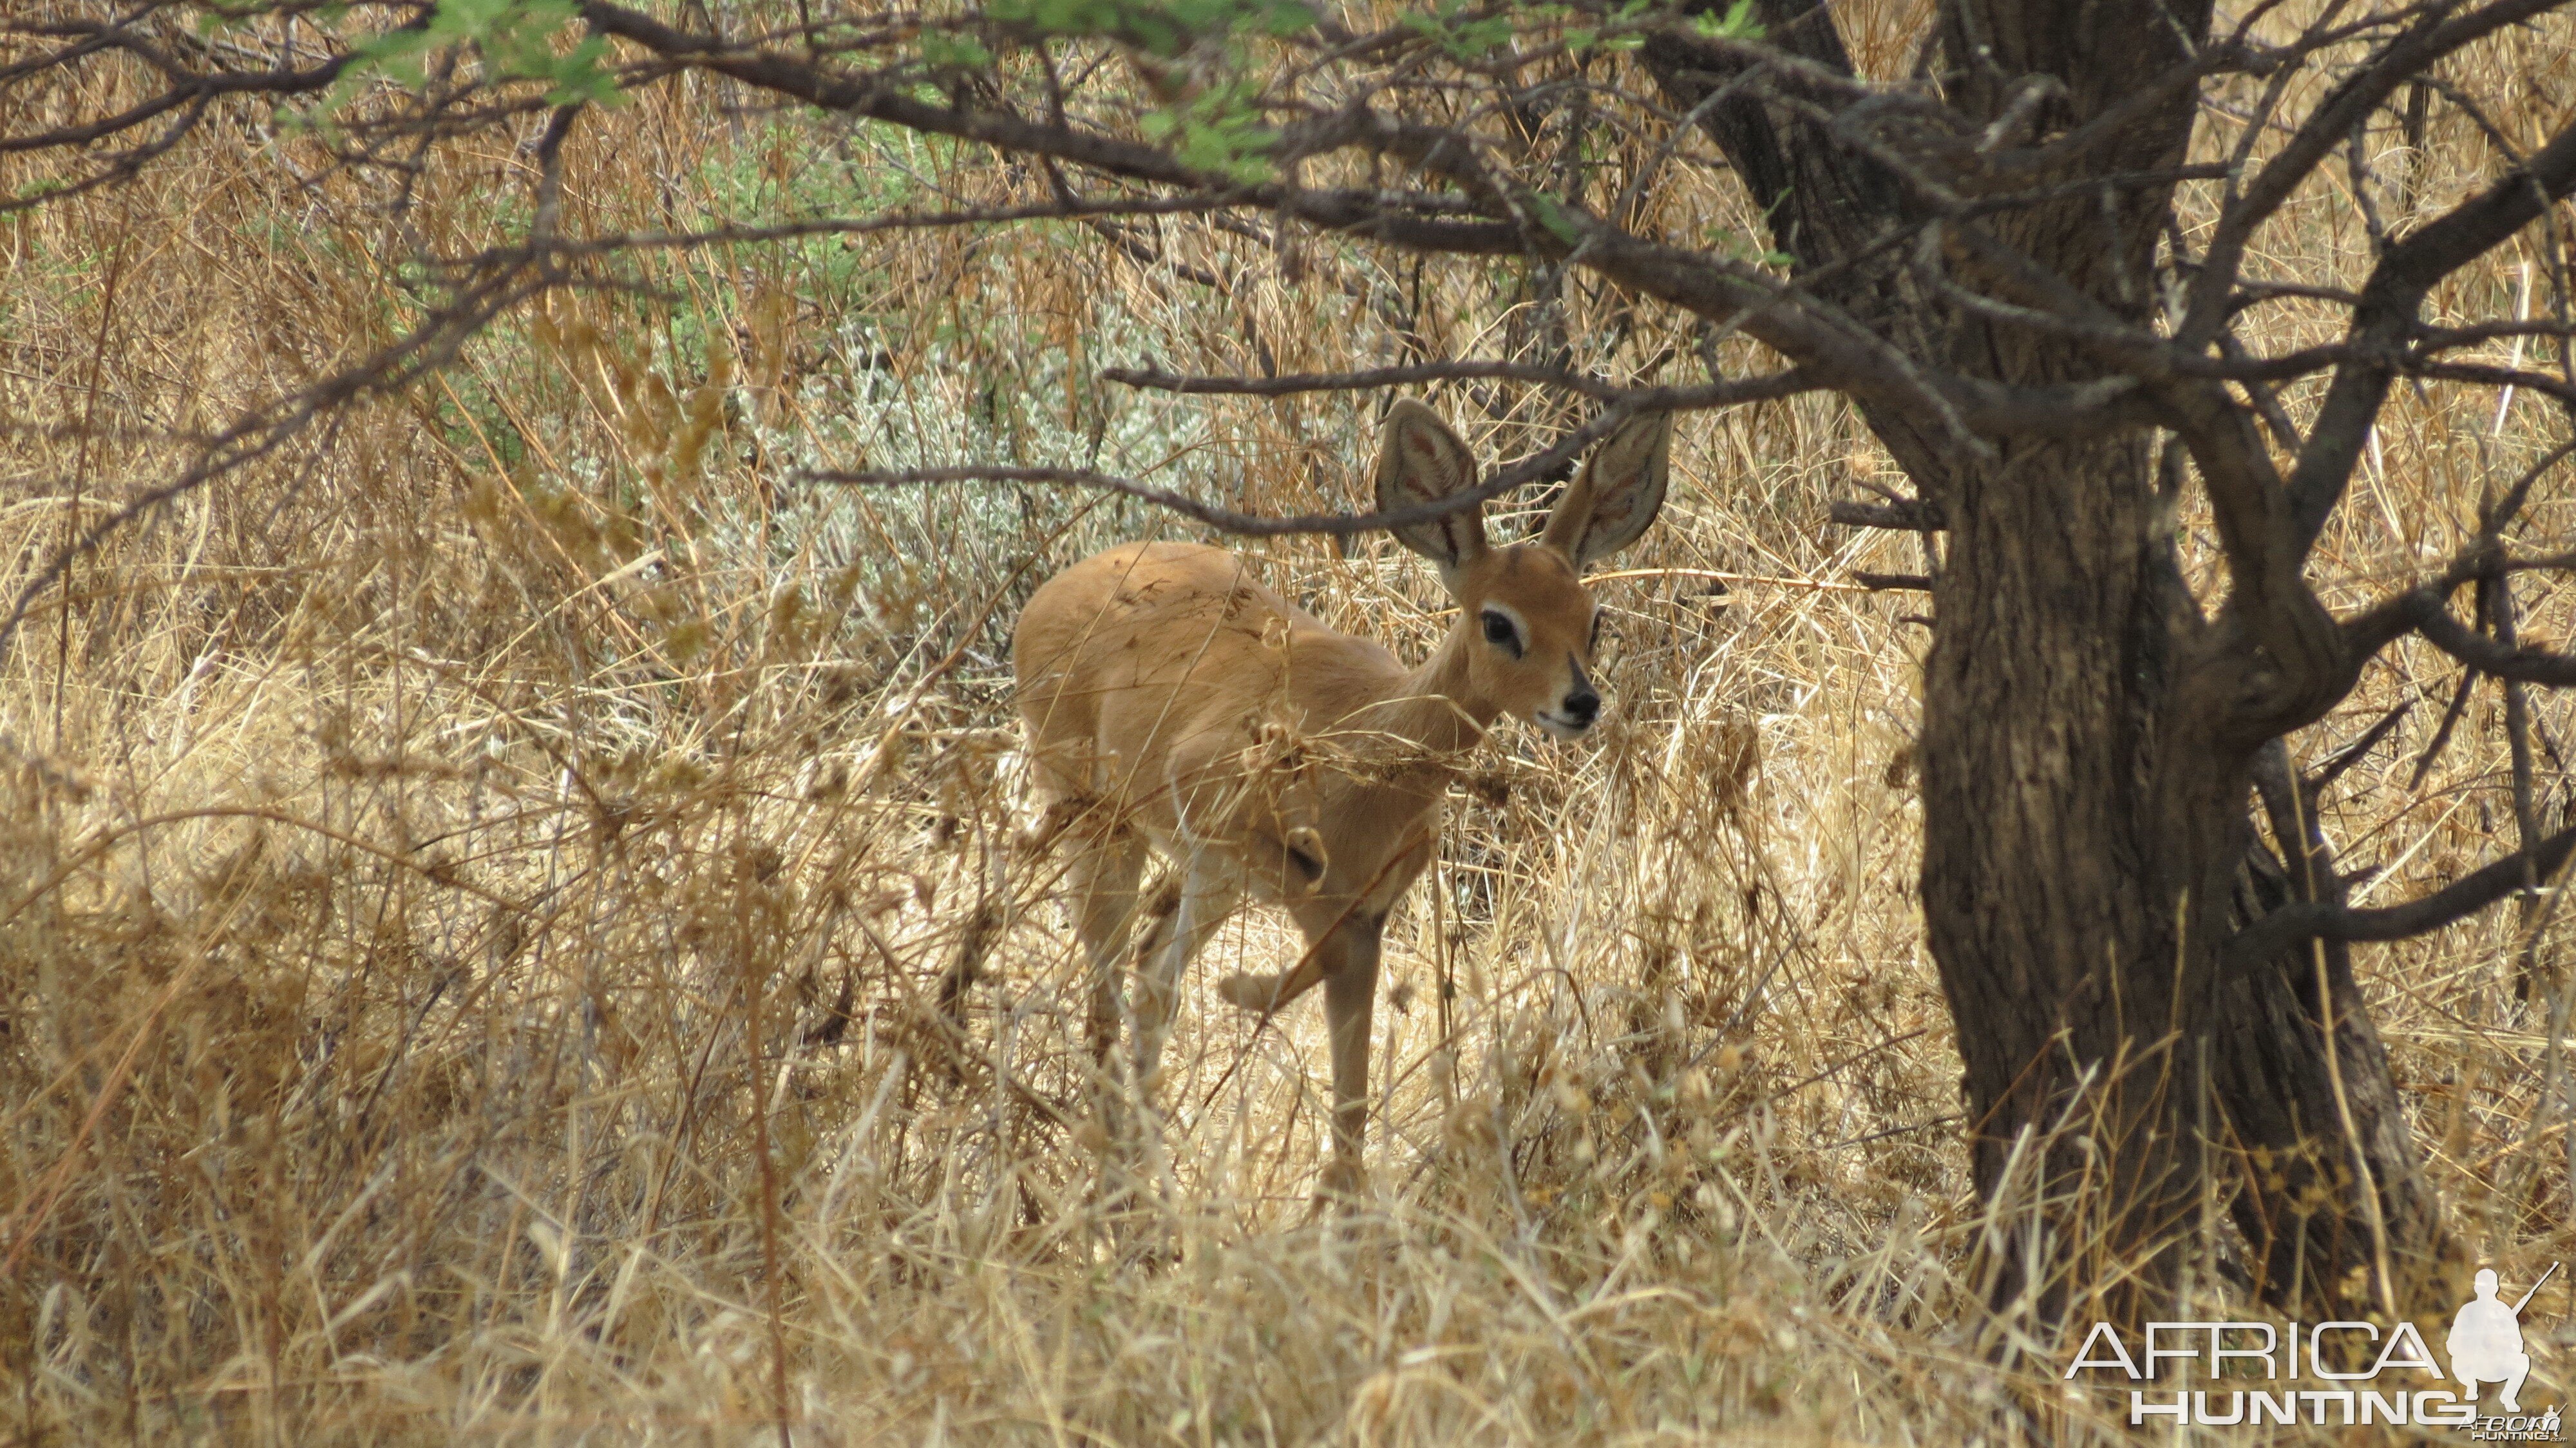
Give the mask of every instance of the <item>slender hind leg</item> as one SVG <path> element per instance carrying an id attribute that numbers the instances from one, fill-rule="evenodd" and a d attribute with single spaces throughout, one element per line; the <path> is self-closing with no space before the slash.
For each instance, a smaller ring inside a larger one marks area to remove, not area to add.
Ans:
<path id="1" fill-rule="evenodd" d="M 1127 1109 L 1124 1134 L 1113 1139 L 1132 1177 L 1133 1204 L 1144 1205 L 1170 1191 L 1174 1182 L 1163 1146 L 1158 1106 L 1159 1064 L 1168 1036 L 1182 972 L 1238 904 L 1240 887 L 1230 874 L 1201 860 L 1181 867 L 1154 890 L 1144 909 L 1151 926 L 1137 953 L 1137 980 L 1129 1008 L 1135 1020 L 1131 1067 L 1111 1088 L 1133 1091 L 1119 1103 Z M 1120 1228 L 1129 1260 L 1158 1262 L 1172 1260 L 1171 1220 L 1157 1212 L 1125 1220 Z"/>
<path id="2" fill-rule="evenodd" d="M 1078 937 L 1085 953 L 1089 978 L 1086 1035 L 1096 1062 L 1105 1063 L 1115 1046 L 1122 1003 L 1121 970 L 1124 947 L 1137 911 L 1138 891 L 1147 851 L 1144 841 L 1127 828 L 1110 828 L 1088 835 L 1072 868 Z"/>
<path id="3" fill-rule="evenodd" d="M 1119 1144 L 1129 1135 L 1124 1074 L 1113 1058 L 1126 1005 L 1123 982 L 1127 944 L 1141 906 L 1138 889 L 1148 854 L 1146 842 L 1132 830 L 1114 827 L 1084 830 L 1078 825 L 1066 832 L 1080 843 L 1070 871 L 1078 935 L 1088 971 L 1085 1033 L 1095 1067 L 1092 1091 L 1094 1123 L 1080 1135 L 1095 1137 L 1098 1173 L 1092 1187 L 1102 1205 L 1114 1204 L 1133 1190 Z"/>

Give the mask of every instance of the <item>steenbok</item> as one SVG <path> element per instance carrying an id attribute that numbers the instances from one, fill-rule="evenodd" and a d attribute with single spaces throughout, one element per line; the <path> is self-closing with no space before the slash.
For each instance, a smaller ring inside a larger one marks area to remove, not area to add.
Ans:
<path id="1" fill-rule="evenodd" d="M 1309 944 L 1293 970 L 1227 978 L 1220 992 L 1243 1010 L 1275 1012 L 1320 981 L 1325 986 L 1335 1106 L 1324 1194 L 1348 1197 L 1360 1188 L 1371 1017 L 1383 922 L 1436 851 L 1440 804 L 1459 756 L 1502 714 L 1519 715 L 1561 740 L 1582 737 L 1596 722 L 1601 702 L 1588 671 L 1599 617 L 1580 570 L 1636 540 L 1657 516 L 1667 487 L 1668 416 L 1632 420 L 1597 447 L 1534 542 L 1493 548 L 1472 505 L 1392 529 L 1400 542 L 1433 562 L 1458 606 L 1457 621 L 1430 659 L 1410 669 L 1378 641 L 1339 633 L 1254 580 L 1246 560 L 1214 547 L 1158 542 L 1121 545 L 1065 569 L 1035 592 L 1014 629 L 1013 662 L 1036 784 L 1049 809 L 1036 840 L 1071 840 L 1079 935 L 1092 972 L 1090 1041 L 1107 1058 L 1122 1016 L 1121 947 L 1140 913 L 1153 922 L 1138 959 L 1133 1082 L 1148 1110 L 1182 970 L 1248 895 L 1286 908 Z M 1386 418 L 1376 470 L 1376 506 L 1391 512 L 1473 489 L 1478 469 L 1470 450 L 1428 406 L 1405 399 Z M 1148 903 L 1137 894 L 1149 844 L 1175 863 L 1174 879 Z M 1115 1093 L 1104 1093 L 1104 1115 L 1117 1120 Z"/>

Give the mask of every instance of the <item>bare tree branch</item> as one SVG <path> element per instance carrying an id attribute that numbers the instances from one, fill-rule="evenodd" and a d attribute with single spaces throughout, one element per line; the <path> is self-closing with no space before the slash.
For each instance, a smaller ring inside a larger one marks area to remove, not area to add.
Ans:
<path id="1" fill-rule="evenodd" d="M 2344 646 L 2357 666 L 2392 641 L 2420 628 L 2424 620 L 2442 612 L 2451 593 L 2475 579 L 2499 572 L 2576 567 L 2576 553 L 2560 553 L 2513 559 L 2503 553 L 2503 533 L 2515 522 L 2538 483 L 2563 461 L 2576 454 L 2576 437 L 2558 444 L 2527 468 L 2503 494 L 2484 510 L 2478 531 L 2436 577 L 2355 614 L 2341 625 Z"/>
<path id="2" fill-rule="evenodd" d="M 2576 657 L 2516 646 L 2469 628 L 2438 606 L 2427 610 L 2415 623 L 2416 630 L 2437 648 L 2483 673 L 2505 680 L 2556 686 L 2576 685 Z"/>
<path id="3" fill-rule="evenodd" d="M 72 564 L 129 524 L 276 451 L 320 419 L 359 399 L 393 394 L 444 365 L 494 317 L 556 284 L 561 279 L 513 270 L 485 278 L 404 337 L 281 402 L 246 415 L 210 441 L 196 461 L 168 481 L 140 493 L 54 551 L 27 580 L 0 621 L 0 663 L 4 663 L 17 633 L 38 598 L 60 581 Z"/>
<path id="4" fill-rule="evenodd" d="M 2210 344 L 2227 309 L 2237 269 L 2255 232 L 2332 153 L 2407 80 L 2426 71 L 2441 58 L 2500 30 L 2546 13 L 2558 0 L 2500 0 L 2461 16 L 2441 7 L 2427 9 L 2410 29 L 2393 39 L 2375 58 L 2346 77 L 2293 134 L 2292 140 L 2269 160 L 2222 217 L 2202 257 L 2200 273 L 2193 279 L 2176 338 L 2193 350 Z"/>
<path id="5" fill-rule="evenodd" d="M 2528 886 L 2529 879 L 2553 877 L 2576 849 L 2576 828 L 2569 828 L 2525 849 L 2497 860 L 2441 890 L 2400 905 L 2375 908 L 2355 908 L 2319 902 L 2302 902 L 2274 911 L 2230 940 L 2222 956 L 2221 977 L 2259 969 L 2309 940 L 2390 941 L 2425 934 L 2460 921 Z"/>
<path id="6" fill-rule="evenodd" d="M 1326 391 L 1355 391 L 1432 382 L 1489 379 L 1519 381 L 1557 388 L 1604 402 L 1650 396 L 1656 400 L 1639 405 L 1647 411 L 1691 411 L 1792 396 L 1820 387 L 1795 369 L 1764 376 L 1684 388 L 1644 389 L 1624 387 L 1560 369 L 1500 360 L 1471 360 L 1261 378 L 1173 374 L 1154 369 L 1105 368 L 1102 379 L 1135 387 L 1192 395 L 1284 396 Z"/>
<path id="7" fill-rule="evenodd" d="M 1427 502 L 1383 512 L 1352 515 L 1313 514 L 1278 517 L 1251 514 L 1206 504 L 1179 492 L 1087 468 L 970 465 L 899 470 L 838 471 L 814 469 L 801 475 L 810 481 L 864 487 L 991 481 L 1061 484 L 1103 489 L 1150 502 L 1225 532 L 1243 536 L 1352 535 L 1385 530 L 1477 506 L 1567 466 L 1587 448 L 1638 413 L 1668 410 L 1664 397 L 1686 398 L 1703 389 L 1647 389 L 1632 393 L 1571 432 L 1552 447 L 1506 467 L 1476 486 Z"/>
<path id="8" fill-rule="evenodd" d="M 1940 532 L 1948 527 L 1946 513 L 1937 505 L 1925 499 L 1910 502 L 1873 504 L 1854 501 L 1836 501 L 1829 505 L 1829 516 L 1833 522 L 1846 526 L 1917 532 Z"/>

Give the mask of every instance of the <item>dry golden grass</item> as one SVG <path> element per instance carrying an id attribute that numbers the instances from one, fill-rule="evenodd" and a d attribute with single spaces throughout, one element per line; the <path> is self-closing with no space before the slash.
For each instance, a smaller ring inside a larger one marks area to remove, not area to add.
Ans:
<path id="1" fill-rule="evenodd" d="M 795 469 L 1005 459 L 1098 465 L 1272 512 L 1353 504 L 1368 415 L 1355 400 L 1207 402 L 1107 390 L 1094 370 L 1147 355 L 1190 369 L 1329 369 L 1394 358 L 1399 324 L 1435 357 L 1521 346 L 1524 315 L 1484 275 L 1170 225 L 1132 247 L 1068 226 L 645 257 L 650 295 L 591 291 L 508 316 L 442 377 L 319 425 L 267 459 L 116 534 L 40 604 L 0 671 L 0 1419 L 15 1442 L 769 1442 L 782 1409 L 803 1443 L 1994 1442 L 2005 1406 L 2058 1393 L 1987 1369 L 1962 1149 L 1952 1029 L 1919 937 L 1911 755 L 1921 599 L 1850 587 L 1852 568 L 1918 569 L 1915 542 L 1830 528 L 1825 503 L 1895 474 L 1840 405 L 1814 398 L 1685 421 L 1666 520 L 1609 580 L 1611 724 L 1580 748 L 1506 725 L 1456 807 L 1443 862 L 1390 928 L 1371 1205 L 1341 1225 L 1308 1218 L 1326 1101 L 1319 1010 L 1255 1031 L 1203 987 L 1294 949 L 1282 921 L 1233 925 L 1187 983 L 1147 1204 L 1113 1220 L 1095 1202 L 1077 965 L 1053 864 L 1007 850 L 1022 815 L 1004 661 L 1012 609 L 1046 572 L 1116 538 L 1188 531 L 1138 505 L 1037 491 L 829 492 Z M 383 343 L 418 312 L 396 260 L 494 243 L 524 224 L 530 158 L 488 137 L 432 149 L 399 218 L 369 178 L 325 172 L 311 139 L 227 124 L 128 186 L 0 222 L 0 578 L 13 591 L 54 546 L 178 464 L 186 441 Z M 2466 1234 L 2516 1282 L 2572 1257 L 2566 1062 L 2503 988 L 2524 933 L 2513 910 L 2360 961 L 2436 1175 Z M 567 152 L 567 226 L 576 234 L 943 196 L 974 204 L 1030 183 L 951 147 L 722 109 L 741 98 L 688 82 L 587 120 Z M 2456 672 L 2405 646 L 2297 750 L 2321 758 L 2402 696 L 2428 700 L 2332 799 L 2334 838 L 2384 901 L 2456 877 L 2510 837 L 2503 734 L 2487 691 L 2420 789 L 2408 784 Z M 2549 429 L 2539 404 L 2437 387 L 2393 401 L 2369 475 L 2323 547 L 2347 608 L 2442 558 Z M 1443 627 L 1428 571 L 1386 541 L 1262 544 L 1273 577 L 1333 621 L 1420 656 Z M 2517 141 L 2561 123 L 2572 73 L 2564 24 L 2499 41 L 2473 63 Z M 2350 282 L 2369 262 L 2349 198 L 2324 182 L 2266 236 L 2270 275 Z M 2427 213 L 2496 172 L 2490 141 L 2453 113 L 2404 166 Z M 1440 394 L 1491 456 L 1556 422 L 1528 395 Z M 1657 200 L 1672 215 L 1743 227 L 1730 194 L 1693 171 Z M 2116 1437 L 2111 1393 L 2085 1393 L 2046 1421 L 2061 1442 Z M 2576 722 L 2544 696 L 2546 807 L 2559 815 Z M 2491 313 L 2530 258 L 2508 252 L 2444 304 Z M 962 1026 L 926 1008 L 961 951 L 982 963 Z M 1874 71 L 1907 59 L 1894 7 L 1853 21 Z M 2531 590 L 2526 633 L 2576 638 L 2575 595 Z M 1619 302 L 1577 289 L 1567 309 L 1576 338 L 1616 335 Z M 2265 320 L 2280 347 L 2324 339 L 2330 316 L 2287 303 Z M 2535 1382 L 2560 1393 L 2568 1341 L 2552 1289 Z M 2568 964 L 2555 926 L 2536 948 L 2562 1019 Z M 2199 1316 L 2261 1315 L 2202 1271 Z M 2565 537 L 2576 511 L 2551 494 L 2534 531 Z M 1608 362 L 1634 367 L 1662 336 L 1651 321 Z"/>

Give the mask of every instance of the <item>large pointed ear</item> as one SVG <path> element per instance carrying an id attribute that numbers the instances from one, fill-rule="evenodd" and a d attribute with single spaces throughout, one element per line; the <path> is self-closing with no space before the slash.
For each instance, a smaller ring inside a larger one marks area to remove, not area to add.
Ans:
<path id="1" fill-rule="evenodd" d="M 1596 448 L 1548 518 L 1540 541 L 1563 552 L 1580 569 L 1633 543 L 1657 517 L 1666 495 L 1671 431 L 1670 413 L 1657 413 L 1631 419 Z"/>
<path id="2" fill-rule="evenodd" d="M 1375 482 L 1376 506 L 1381 513 L 1435 501 L 1475 487 L 1477 470 L 1472 453 L 1435 411 L 1417 400 L 1401 399 L 1393 405 L 1384 424 Z M 1390 529 L 1400 543 L 1436 563 L 1446 582 L 1487 547 L 1480 507 L 1470 506 Z"/>

